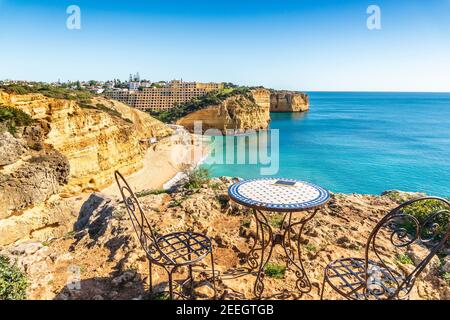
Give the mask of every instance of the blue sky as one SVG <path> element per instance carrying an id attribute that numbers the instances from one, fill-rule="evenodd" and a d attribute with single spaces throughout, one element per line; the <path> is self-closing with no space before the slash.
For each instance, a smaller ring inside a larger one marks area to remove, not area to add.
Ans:
<path id="1" fill-rule="evenodd" d="M 392 91 L 450 91 L 450 0 L 406 0 L 340 1 L 328 0 L 267 1 L 261 0 L 203 1 L 152 0 L 148 1 L 66 1 L 0 0 L 0 78 L 52 81 L 60 80 L 77 80 L 127 78 L 129 74 L 139 71 L 142 77 L 155 81 L 177 79 L 204 81 L 228 81 L 245 85 L 263 85 L 269 87 L 301 90 Z M 381 8 L 381 30 L 368 30 L 366 26 L 366 8 L 374 3 Z M 81 30 L 66 29 L 66 7 L 75 4 L 81 8 Z"/>

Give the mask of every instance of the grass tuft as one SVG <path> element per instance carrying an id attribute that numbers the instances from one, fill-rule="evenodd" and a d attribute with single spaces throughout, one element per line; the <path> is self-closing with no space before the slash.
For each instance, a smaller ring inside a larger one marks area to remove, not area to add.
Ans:
<path id="1" fill-rule="evenodd" d="M 317 249 L 314 244 L 310 243 L 308 243 L 305 247 L 307 251 L 312 252 L 313 252 L 313 253 L 317 251 Z"/>
<path id="2" fill-rule="evenodd" d="M 135 194 L 137 198 L 144 197 L 150 195 L 157 195 L 167 193 L 167 190 L 163 189 L 148 189 L 150 190 L 145 190 L 138 192 L 135 193 Z"/>
<path id="3" fill-rule="evenodd" d="M 242 220 L 241 225 L 242 227 L 246 228 L 250 228 L 251 223 L 251 219 L 247 218 L 246 218 Z"/>
<path id="4" fill-rule="evenodd" d="M 70 231 L 66 233 L 63 237 L 64 240 L 73 239 L 75 236 L 76 235 L 76 231 Z"/>
<path id="5" fill-rule="evenodd" d="M 410 256 L 409 256 L 406 254 L 397 254 L 395 259 L 396 259 L 397 262 L 401 264 L 407 264 L 414 265 L 414 263 Z"/>
<path id="6" fill-rule="evenodd" d="M 265 268 L 265 274 L 270 277 L 277 279 L 281 279 L 285 277 L 284 276 L 286 271 L 286 266 L 272 263 L 268 263 Z"/>
<path id="7" fill-rule="evenodd" d="M 186 173 L 187 175 L 188 180 L 186 184 L 185 183 L 185 188 L 190 189 L 199 189 L 203 184 L 207 184 L 209 182 L 210 178 L 209 170 L 206 168 L 202 167 L 198 167 L 191 170 Z"/>
<path id="8" fill-rule="evenodd" d="M 446 281 L 447 285 L 449 285 L 450 287 L 450 273 L 446 272 L 445 272 L 442 274 L 442 278 Z"/>
<path id="9" fill-rule="evenodd" d="M 269 224 L 273 227 L 281 228 L 284 220 L 284 214 L 277 213 L 270 216 L 269 220 Z"/>

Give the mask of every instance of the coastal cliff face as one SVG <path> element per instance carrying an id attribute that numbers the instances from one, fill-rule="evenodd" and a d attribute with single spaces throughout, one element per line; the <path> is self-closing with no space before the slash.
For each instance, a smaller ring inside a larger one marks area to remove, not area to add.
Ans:
<path id="1" fill-rule="evenodd" d="M 309 110 L 309 98 L 307 94 L 301 92 L 289 91 L 273 91 L 270 97 L 270 112 L 303 112 Z"/>
<path id="2" fill-rule="evenodd" d="M 210 129 L 217 129 L 223 132 L 229 129 L 233 130 L 260 129 L 266 129 L 270 122 L 270 91 L 263 89 L 250 90 L 250 96 L 243 95 L 241 94 L 229 97 L 217 105 L 210 106 L 210 107 L 193 112 L 178 120 L 177 124 L 182 125 L 192 132 L 194 129 L 194 121 L 201 121 L 203 131 Z"/>
<path id="3" fill-rule="evenodd" d="M 0 93 L 0 104 L 20 109 L 37 121 L 40 143 L 55 149 L 67 158 L 70 168 L 70 173 L 65 191 L 73 193 L 91 189 L 97 190 L 109 185 L 112 181 L 113 172 L 118 169 L 127 174 L 134 172 L 142 167 L 142 158 L 147 146 L 141 141 L 153 137 L 162 137 L 170 134 L 172 130 L 147 114 L 117 102 L 98 97 L 93 99 L 92 106 L 81 107 L 74 101 L 48 98 L 40 94 L 18 95 L 9 95 L 5 93 Z"/>
<path id="4" fill-rule="evenodd" d="M 0 235 L 0 245 L 35 236 L 43 230 L 48 230 L 47 236 L 57 230 L 67 230 L 68 222 L 75 218 L 80 207 L 79 200 L 67 198 L 81 193 L 104 188 L 112 182 L 114 170 L 119 170 L 127 175 L 142 168 L 142 160 L 149 143 L 144 141 L 151 137 L 161 137 L 169 135 L 172 130 L 147 114 L 131 108 L 121 103 L 100 98 L 94 98 L 90 104 L 81 106 L 75 100 L 56 99 L 37 94 L 16 95 L 0 91 L 0 107 L 5 106 L 21 110 L 33 119 L 33 124 L 18 128 L 14 134 L 4 131 L 0 134 Z"/>
<path id="5" fill-rule="evenodd" d="M 301 92 L 289 91 L 278 91 L 260 88 L 250 90 L 249 94 L 238 94 L 227 98 L 220 103 L 190 113 L 178 120 L 177 124 L 182 125 L 192 132 L 194 131 L 194 124 L 197 120 L 202 122 L 202 130 L 217 129 L 223 132 L 227 130 L 266 129 L 270 122 L 270 112 L 303 112 L 309 110 L 309 98 L 307 94 Z"/>

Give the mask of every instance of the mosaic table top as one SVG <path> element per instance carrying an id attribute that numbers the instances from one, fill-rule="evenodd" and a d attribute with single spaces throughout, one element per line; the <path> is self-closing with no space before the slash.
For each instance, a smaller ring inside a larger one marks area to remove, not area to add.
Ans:
<path id="1" fill-rule="evenodd" d="M 237 202 L 245 206 L 271 211 L 302 211 L 320 206 L 328 202 L 330 195 L 328 191 L 321 187 L 304 181 L 280 178 L 264 178 L 262 179 L 253 179 L 240 181 L 230 186 L 228 192 L 231 198 Z"/>

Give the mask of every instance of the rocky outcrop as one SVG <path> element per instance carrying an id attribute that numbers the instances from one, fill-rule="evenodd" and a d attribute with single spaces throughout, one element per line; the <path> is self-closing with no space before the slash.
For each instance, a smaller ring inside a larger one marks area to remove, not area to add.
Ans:
<path id="1" fill-rule="evenodd" d="M 206 108 L 195 111 L 178 120 L 177 124 L 182 125 L 193 133 L 195 121 L 201 122 L 203 131 L 210 129 L 217 129 L 224 132 L 228 129 L 242 131 L 248 129 L 266 129 L 270 122 L 270 112 L 303 112 L 309 110 L 309 98 L 307 94 L 294 91 L 280 91 L 258 88 L 250 90 L 250 95 L 241 94 L 232 96 L 226 99 L 217 105 L 212 105 Z"/>
<path id="2" fill-rule="evenodd" d="M 148 299 L 148 264 L 125 208 L 118 198 L 106 197 L 98 192 L 90 196 L 81 207 L 76 232 L 70 236 L 50 241 L 44 246 L 35 242 L 7 247 L 0 253 L 7 256 L 26 272 L 30 283 L 28 299 Z M 234 180 L 223 177 L 214 179 L 197 190 L 181 188 L 169 194 L 147 195 L 139 199 L 151 224 L 155 226 L 160 234 L 189 230 L 207 234 L 212 240 L 217 280 L 218 298 L 223 299 L 253 299 L 254 274 L 248 271 L 246 256 L 251 247 L 256 226 L 251 211 L 231 201 L 227 194 L 227 189 Z M 279 280 L 266 275 L 264 296 L 276 298 L 280 297 L 277 293 L 283 292 L 284 298 L 303 299 L 319 299 L 324 267 L 330 262 L 341 257 L 363 257 L 367 237 L 378 221 L 398 203 L 386 196 L 333 194 L 329 204 L 320 209 L 314 218 L 306 224 L 302 238 L 304 266 L 312 284 L 312 291 L 305 294 L 295 293 L 295 273 L 289 269 Z M 450 288 L 440 275 L 446 264 L 445 259 L 441 267 L 438 257 L 434 258 L 418 279 L 411 293 L 411 299 L 450 299 Z M 407 272 L 421 261 L 420 257 L 428 252 L 426 247 L 414 244 L 405 248 L 397 248 L 391 244 L 389 233 L 383 233 L 377 241 L 382 251 L 383 258 L 400 272 Z M 194 285 L 194 296 L 198 299 L 212 299 L 211 280 L 206 273 L 198 272 Z M 156 292 L 167 290 L 167 273 L 161 268 L 153 267 L 153 285 Z M 270 262 L 283 267 L 286 263 L 280 250 L 275 250 Z M 79 288 L 68 285 L 72 271 L 79 269 Z M 406 265 L 395 258 L 405 251 L 412 259 Z M 187 279 L 188 268 L 180 268 L 175 275 L 176 279 Z M 324 296 L 328 299 L 343 299 L 329 288 Z M 198 269 L 211 269 L 210 259 L 204 259 Z M 292 244 L 297 241 L 292 234 Z"/>
<path id="3" fill-rule="evenodd" d="M 270 100 L 271 94 L 269 90 L 262 88 L 258 88 L 260 89 L 254 89 L 250 91 L 252 97 L 255 103 L 265 110 L 268 109 L 270 112 Z"/>
<path id="4" fill-rule="evenodd" d="M 163 137 L 171 133 L 171 129 L 147 114 L 118 102 L 96 97 L 90 106 L 81 107 L 74 101 L 48 98 L 40 94 L 20 95 L 9 95 L 0 91 L 0 104 L 12 106 L 20 109 L 38 121 L 43 131 L 45 131 L 44 143 L 62 153 L 68 159 L 70 166 L 70 174 L 68 184 L 65 188 L 66 192 L 77 193 L 87 189 L 101 189 L 111 183 L 114 170 L 119 169 L 126 174 L 134 172 L 142 167 L 142 159 L 147 146 L 143 141 L 151 137 Z M 33 137 L 32 133 L 27 135 Z M 25 133 L 29 128 L 24 129 Z"/>
<path id="5" fill-rule="evenodd" d="M 32 240 L 45 242 L 49 239 L 62 236 L 72 230 L 73 224 L 76 220 L 81 206 L 85 196 L 74 198 L 63 198 L 57 194 L 51 196 L 46 200 L 23 210 L 16 211 L 6 219 L 0 219 L 0 248 L 12 243 Z"/>
<path id="6" fill-rule="evenodd" d="M 270 122 L 270 92 L 265 89 L 255 89 L 250 92 L 249 96 L 240 94 L 232 96 L 224 100 L 218 105 L 214 105 L 207 108 L 196 111 L 178 120 L 177 124 L 182 125 L 192 132 L 194 131 L 194 125 L 196 121 L 201 121 L 203 131 L 210 129 L 217 129 L 225 133 L 228 129 L 242 131 L 248 129 L 266 129 Z"/>
<path id="7" fill-rule="evenodd" d="M 119 170 L 126 175 L 136 172 L 143 167 L 143 158 L 149 145 L 148 139 L 152 137 L 160 138 L 171 134 L 172 130 L 147 114 L 127 106 L 118 102 L 96 97 L 88 104 L 79 105 L 75 100 L 54 99 L 38 94 L 16 95 L 0 91 L 0 109 L 2 105 L 19 109 L 28 114 L 35 121 L 31 125 L 18 128 L 14 134 L 5 131 L 0 133 L 0 235 L 0 246 L 19 240 L 36 237 L 43 238 L 70 230 L 77 211 L 76 202 L 66 199 L 87 191 L 98 190 L 111 184 L 114 170 Z"/>
<path id="8" fill-rule="evenodd" d="M 0 199 L 0 219 L 8 218 L 12 214 L 17 214 L 17 211 L 23 210 L 33 205 L 43 202 L 50 196 L 58 193 L 67 182 L 70 170 L 67 158 L 55 150 L 40 153 L 21 163 L 13 170 L 7 170 L 5 174 L 0 170 L 0 188 L 1 192 Z"/>
<path id="9" fill-rule="evenodd" d="M 309 110 L 309 98 L 307 94 L 301 92 L 291 91 L 272 91 L 270 98 L 270 112 L 303 112 Z"/>
<path id="10" fill-rule="evenodd" d="M 8 132 L 6 131 L 4 132 L 0 132 L 0 167 L 8 165 L 13 163 L 20 159 L 21 156 L 26 152 L 26 148 L 21 140 L 16 138 Z"/>

